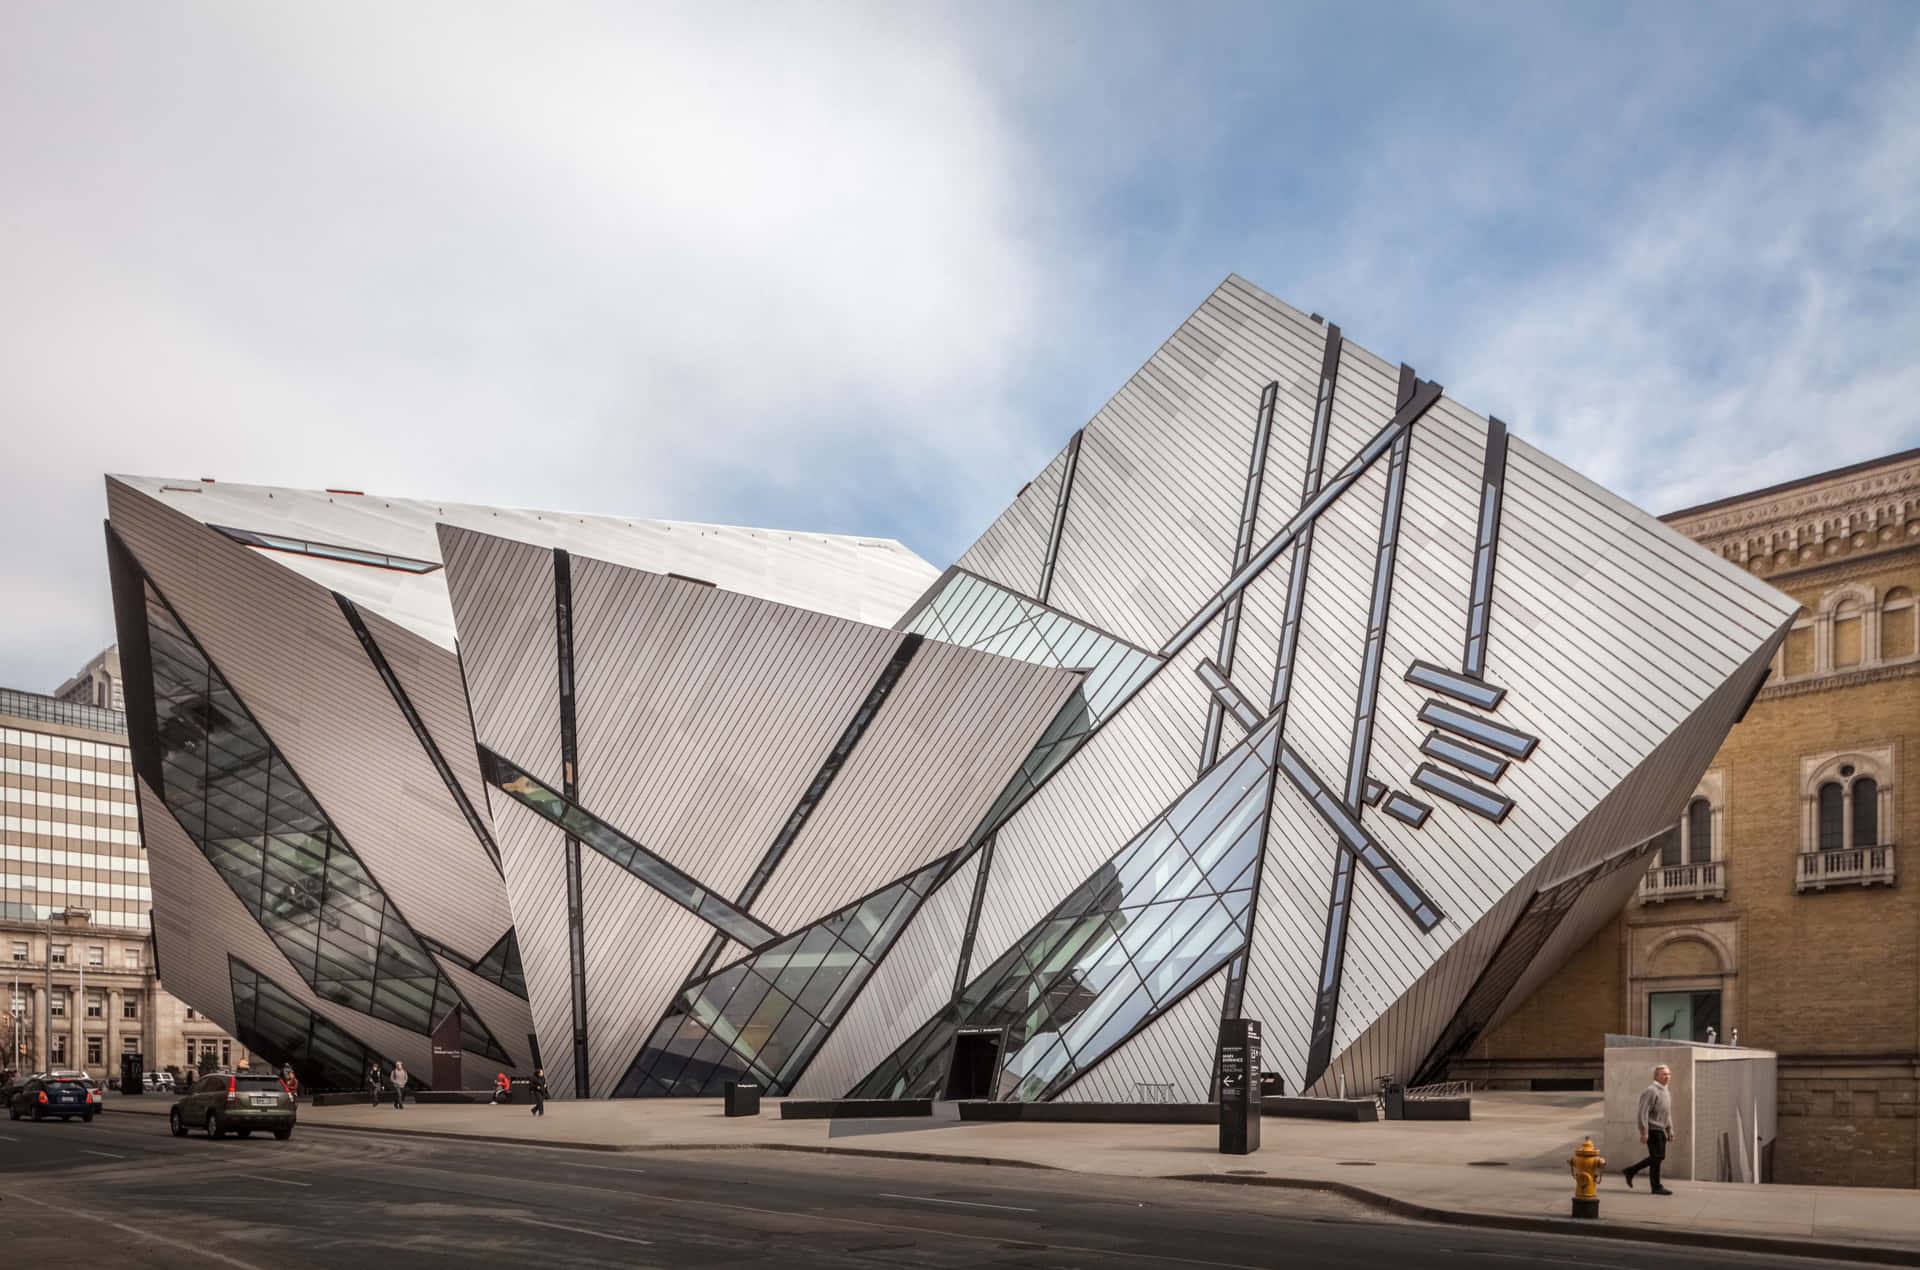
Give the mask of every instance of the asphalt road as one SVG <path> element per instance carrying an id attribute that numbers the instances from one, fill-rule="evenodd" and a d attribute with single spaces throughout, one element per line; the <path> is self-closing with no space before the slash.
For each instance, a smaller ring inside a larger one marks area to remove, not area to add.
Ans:
<path id="1" fill-rule="evenodd" d="M 358 1270 L 427 1266 L 894 1267 L 1396 1267 L 1402 1270 L 1520 1265 L 1645 1270 L 1655 1267 L 1795 1268 L 1842 1264 L 1597 1240 L 1432 1226 L 1392 1219 L 1338 1196 L 1016 1169 L 751 1150 L 609 1153 L 394 1137 L 302 1126 L 291 1141 L 173 1139 L 160 1117 L 109 1112 L 92 1122 L 0 1122 L 0 1264 L 25 1267 L 337 1267 Z"/>

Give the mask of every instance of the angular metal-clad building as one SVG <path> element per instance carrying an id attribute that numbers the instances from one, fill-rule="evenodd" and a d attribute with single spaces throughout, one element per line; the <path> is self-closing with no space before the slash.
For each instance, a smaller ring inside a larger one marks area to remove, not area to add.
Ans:
<path id="1" fill-rule="evenodd" d="M 1795 605 L 1320 321 L 1230 277 L 942 575 L 893 542 L 132 478 L 109 480 L 109 545 L 161 955 L 170 986 L 260 1050 L 328 1082 L 392 1057 L 444 1081 L 543 1063 L 556 1090 L 587 1097 L 710 1094 L 745 1076 L 780 1094 L 1113 1100 L 1148 1085 L 1204 1100 L 1222 1019 L 1262 1019 L 1267 1066 L 1297 1090 L 1437 1075 L 1619 908 L 1726 733 L 1757 692 Z"/>

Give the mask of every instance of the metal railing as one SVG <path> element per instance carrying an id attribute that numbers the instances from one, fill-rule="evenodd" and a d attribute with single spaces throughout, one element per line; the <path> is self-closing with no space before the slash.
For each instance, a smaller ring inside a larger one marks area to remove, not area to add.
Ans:
<path id="1" fill-rule="evenodd" d="M 1639 898 L 1642 905 L 1680 898 L 1724 898 L 1726 891 L 1725 861 L 1711 861 L 1671 866 L 1654 865 L 1640 882 Z"/>
<path id="2" fill-rule="evenodd" d="M 1470 1095 L 1472 1088 L 1472 1081 L 1446 1081 L 1408 1088 L 1405 1092 L 1405 1099 L 1411 1101 L 1444 1100 L 1465 1098 Z"/>
<path id="3" fill-rule="evenodd" d="M 1797 890 L 1803 892 L 1841 885 L 1892 885 L 1896 879 L 1895 845 L 1891 844 L 1828 849 L 1800 854 L 1797 872 Z"/>

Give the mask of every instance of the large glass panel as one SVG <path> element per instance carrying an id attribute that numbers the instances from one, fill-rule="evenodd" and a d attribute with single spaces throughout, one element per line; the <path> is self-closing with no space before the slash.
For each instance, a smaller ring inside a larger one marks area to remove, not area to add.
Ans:
<path id="1" fill-rule="evenodd" d="M 157 591 L 148 584 L 146 606 L 166 801 L 183 828 L 276 945 L 319 996 L 430 1035 L 435 1002 L 455 1003 L 460 997 L 225 681 Z M 470 1007 L 464 1008 L 470 1050 L 501 1062 L 511 1061 Z"/>
<path id="2" fill-rule="evenodd" d="M 956 1037 L 962 1028 L 1006 1028 L 1001 1096 L 1032 1100 L 1050 1097 L 1243 949 L 1260 825 L 1277 759 L 1278 737 L 1270 730 L 1252 734 L 960 993 L 958 1003 L 930 1020 L 854 1089 L 856 1097 L 927 1097 L 944 1087 Z M 1221 899 L 1211 887 L 1193 890 L 1200 874 L 1187 849 L 1220 867 L 1214 877 L 1231 878 Z M 1189 826 L 1193 836 L 1183 844 L 1174 837 L 1178 826 Z"/>
<path id="3" fill-rule="evenodd" d="M 379 1057 L 342 1029 L 309 1010 L 285 990 L 244 962 L 229 956 L 236 1036 L 248 1049 L 266 1059 L 272 1067 L 291 1066 L 305 1087 L 312 1090 L 353 1090 L 363 1087 L 366 1070 Z"/>
<path id="4" fill-rule="evenodd" d="M 944 860 L 781 939 L 683 989 L 614 1092 L 618 1097 L 713 1092 L 721 1081 L 749 1074 L 776 1095 L 788 1092 L 905 925 L 947 868 Z"/>

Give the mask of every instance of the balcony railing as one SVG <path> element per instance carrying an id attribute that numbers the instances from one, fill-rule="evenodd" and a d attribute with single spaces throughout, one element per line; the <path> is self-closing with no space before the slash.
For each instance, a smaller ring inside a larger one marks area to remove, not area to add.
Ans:
<path id="1" fill-rule="evenodd" d="M 1726 891 L 1726 865 L 1723 860 L 1671 866 L 1654 865 L 1640 883 L 1639 897 L 1642 904 L 1658 903 L 1673 899 L 1724 899 Z"/>
<path id="2" fill-rule="evenodd" d="M 1800 854 L 1797 874 L 1797 891 L 1824 890 L 1830 886 L 1853 886 L 1892 885 L 1896 879 L 1895 846 L 1890 844 L 1824 850 Z"/>

